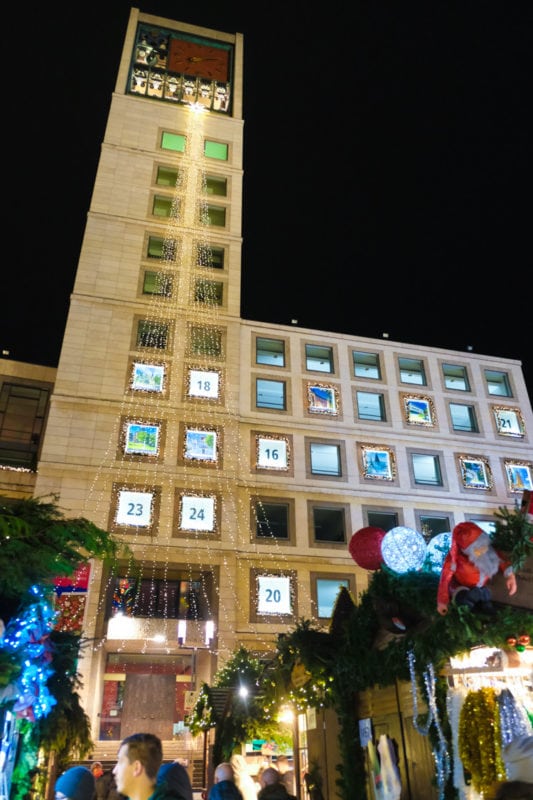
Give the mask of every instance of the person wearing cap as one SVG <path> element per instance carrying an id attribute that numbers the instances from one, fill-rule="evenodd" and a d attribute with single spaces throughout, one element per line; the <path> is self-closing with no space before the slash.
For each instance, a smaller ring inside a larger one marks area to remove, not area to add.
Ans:
<path id="1" fill-rule="evenodd" d="M 443 564 L 437 594 L 437 609 L 439 614 L 443 615 L 447 613 L 449 604 L 452 598 L 456 605 L 463 605 L 474 611 L 492 615 L 494 611 L 491 601 L 491 593 L 488 585 L 492 578 L 500 571 L 504 574 L 509 595 L 515 594 L 517 589 L 516 578 L 511 565 L 492 545 L 490 536 L 473 522 L 464 522 L 454 526 L 450 548 Z"/>
<path id="2" fill-rule="evenodd" d="M 193 793 L 190 779 L 187 771 L 184 766 L 177 761 L 163 764 L 158 771 L 156 785 L 165 787 L 168 796 L 172 796 L 177 800 L 193 800 Z"/>
<path id="3" fill-rule="evenodd" d="M 56 781 L 55 786 L 55 800 L 93 800 L 95 792 L 95 780 L 93 775 L 87 767 L 81 766 L 68 768 Z"/>

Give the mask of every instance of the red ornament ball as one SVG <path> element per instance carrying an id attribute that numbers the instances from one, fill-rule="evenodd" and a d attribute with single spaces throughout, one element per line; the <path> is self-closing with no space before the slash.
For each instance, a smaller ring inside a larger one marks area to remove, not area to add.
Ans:
<path id="1" fill-rule="evenodd" d="M 357 565 L 368 570 L 376 570 L 380 568 L 383 562 L 381 550 L 381 544 L 386 532 L 382 529 L 374 526 L 368 526 L 357 531 L 352 535 L 349 545 L 350 554 Z"/>

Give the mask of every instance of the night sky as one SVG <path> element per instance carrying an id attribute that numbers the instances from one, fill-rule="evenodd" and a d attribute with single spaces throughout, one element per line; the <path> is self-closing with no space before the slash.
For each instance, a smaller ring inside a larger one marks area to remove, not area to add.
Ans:
<path id="1" fill-rule="evenodd" d="M 136 4 L 142 12 L 245 35 L 243 265 L 242 317 L 286 325 L 296 318 L 302 327 L 379 338 L 387 331 L 390 340 L 520 359 L 533 398 L 530 246 L 533 138 L 530 58 L 533 15 L 530 2 L 376 2 L 330 3 L 316 11 L 302 2 L 252 4 L 205 2 L 187 7 L 163 0 Z M 5 76 L 4 97 L 7 104 L 8 158 L 3 167 L 14 197 L 4 195 L 7 212 L 0 326 L 0 346 L 12 359 L 56 366 L 104 131 L 131 5 L 123 0 L 99 1 L 55 16 L 50 5 L 33 12 Z"/>

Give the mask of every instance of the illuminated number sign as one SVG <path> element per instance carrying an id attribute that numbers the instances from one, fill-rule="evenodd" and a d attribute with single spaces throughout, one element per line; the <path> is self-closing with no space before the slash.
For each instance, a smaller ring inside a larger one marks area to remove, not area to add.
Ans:
<path id="1" fill-rule="evenodd" d="M 260 576 L 257 578 L 258 584 L 258 603 L 257 610 L 259 614 L 274 614 L 283 615 L 292 614 L 290 578 L 286 576 Z"/>

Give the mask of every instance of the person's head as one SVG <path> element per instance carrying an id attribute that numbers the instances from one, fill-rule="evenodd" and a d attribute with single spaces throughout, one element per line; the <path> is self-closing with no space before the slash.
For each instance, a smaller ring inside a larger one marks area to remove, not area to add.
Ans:
<path id="1" fill-rule="evenodd" d="M 276 766 L 279 772 L 282 774 L 286 772 L 291 768 L 287 756 L 283 755 L 279 755 L 276 761 Z"/>
<path id="2" fill-rule="evenodd" d="M 165 784 L 168 789 L 176 792 L 184 797 L 192 797 L 192 790 L 191 783 L 188 772 L 184 766 L 178 762 L 169 762 L 171 763 L 162 764 L 158 771 L 156 783 L 158 785 Z"/>
<path id="3" fill-rule="evenodd" d="M 267 786 L 274 785 L 281 782 L 281 773 L 276 768 L 272 767 L 267 767 L 261 774 L 260 778 L 261 786 L 263 787 Z"/>
<path id="4" fill-rule="evenodd" d="M 122 740 L 117 757 L 117 762 L 112 771 L 115 778 L 118 792 L 134 798 L 137 794 L 144 794 L 155 785 L 158 771 L 162 761 L 162 742 L 156 735 L 149 733 L 137 733 L 129 736 Z"/>
<path id="5" fill-rule="evenodd" d="M 55 796 L 56 800 L 92 800 L 95 792 L 95 778 L 88 768 L 81 766 L 76 766 L 65 771 L 57 780 L 55 784 Z"/>
<path id="6" fill-rule="evenodd" d="M 97 778 L 103 775 L 104 770 L 103 769 L 102 763 L 98 761 L 94 761 L 91 766 L 90 769 L 94 777 Z"/>
<path id="7" fill-rule="evenodd" d="M 222 762 L 216 767 L 214 775 L 214 782 L 217 783 L 224 781 L 234 781 L 234 773 L 233 768 L 231 764 L 227 762 Z"/>
<path id="8" fill-rule="evenodd" d="M 246 760 L 242 754 L 234 753 L 230 759 L 230 763 L 233 769 L 235 774 L 248 773 L 248 765 Z"/>

